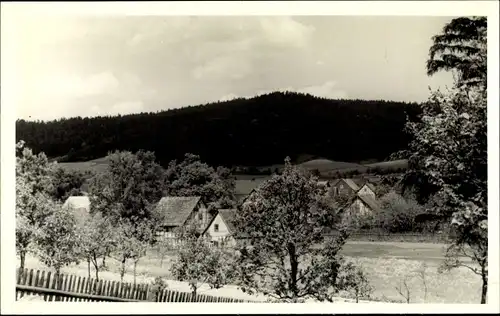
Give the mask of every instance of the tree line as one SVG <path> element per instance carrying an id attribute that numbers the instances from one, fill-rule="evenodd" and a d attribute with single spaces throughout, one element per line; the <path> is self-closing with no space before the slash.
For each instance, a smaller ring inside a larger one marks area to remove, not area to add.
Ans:
<path id="1" fill-rule="evenodd" d="M 340 161 L 358 161 L 370 159 L 383 160 L 396 151 L 406 148 L 409 138 L 403 131 L 407 115 L 413 117 L 420 112 L 419 104 L 389 101 L 343 100 L 332 100 L 305 94 L 286 92 L 277 92 L 251 98 L 212 103 L 152 113 L 113 116 L 64 118 L 51 121 L 33 121 L 17 120 L 16 125 L 16 141 L 23 140 L 36 153 L 41 152 L 61 162 L 83 161 L 104 157 L 109 151 L 124 150 L 135 152 L 139 150 L 153 151 L 161 165 L 167 166 L 170 160 L 181 159 L 187 151 L 201 156 L 208 164 L 230 167 L 236 165 L 249 166 L 264 166 L 282 162 L 284 157 L 289 156 L 294 160 L 303 153 Z"/>

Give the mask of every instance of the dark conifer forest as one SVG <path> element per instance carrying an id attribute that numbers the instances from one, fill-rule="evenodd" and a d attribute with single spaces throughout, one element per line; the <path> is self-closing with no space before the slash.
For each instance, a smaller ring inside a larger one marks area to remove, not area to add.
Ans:
<path id="1" fill-rule="evenodd" d="M 413 118 L 421 112 L 418 104 L 386 101 L 346 100 L 332 100 L 304 94 L 276 92 L 247 99 L 240 99 L 175 109 L 154 113 L 144 113 L 129 115 L 86 118 L 79 117 L 59 119 L 52 121 L 36 121 L 17 120 L 16 125 L 16 140 L 22 140 L 36 152 L 44 151 L 50 158 L 55 158 L 60 162 L 84 161 L 99 158 L 114 150 L 125 150 L 136 151 L 141 149 L 155 152 L 158 161 L 165 167 L 171 159 L 182 159 L 186 152 L 197 154 L 208 164 L 230 166 L 238 165 L 259 166 L 283 163 L 284 157 L 289 156 L 294 160 L 303 153 L 338 161 L 355 162 L 366 160 L 384 160 L 392 153 L 407 147 L 409 136 L 403 131 L 407 116 Z"/>

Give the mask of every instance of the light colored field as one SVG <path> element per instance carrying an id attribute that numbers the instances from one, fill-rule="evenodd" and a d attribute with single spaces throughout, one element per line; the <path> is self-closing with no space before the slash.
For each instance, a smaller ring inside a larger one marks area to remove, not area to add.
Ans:
<path id="1" fill-rule="evenodd" d="M 428 291 L 425 303 L 478 303 L 480 298 L 480 278 L 466 269 L 457 269 L 448 273 L 438 274 L 437 269 L 442 260 L 442 250 L 445 245 L 429 244 L 348 242 L 342 253 L 350 260 L 354 260 L 363 267 L 371 284 L 375 289 L 373 297 L 379 299 L 404 300 L 395 289 L 404 277 L 419 269 L 424 262 L 428 265 L 426 277 Z M 169 271 L 172 255 L 166 256 L 161 265 L 159 256 L 152 251 L 146 258 L 141 259 L 137 267 L 137 283 L 150 283 L 157 275 L 166 278 L 170 290 L 190 292 L 188 283 L 173 280 Z M 264 295 L 252 296 L 242 292 L 234 285 L 229 285 L 219 289 L 210 289 L 208 285 L 203 285 L 199 290 L 199 294 L 263 301 L 267 300 Z M 408 280 L 411 294 L 411 303 L 424 303 L 424 287 L 420 279 L 413 277 Z M 108 257 L 107 262 L 110 271 L 103 271 L 98 274 L 101 279 L 119 281 L 119 263 L 115 260 Z M 87 277 L 87 263 L 83 263 L 63 268 L 63 273 Z M 29 256 L 26 261 L 26 268 L 49 270 L 35 258 Z M 124 282 L 133 282 L 132 265 L 128 265 Z M 91 268 L 91 276 L 95 278 L 95 272 Z"/>
<path id="2" fill-rule="evenodd" d="M 102 157 L 97 159 L 83 162 L 64 162 L 58 163 L 58 165 L 67 170 L 75 170 L 85 172 L 85 171 L 89 171 L 97 173 L 104 172 L 106 169 L 108 165 L 108 161 L 106 157 Z"/>
<path id="3" fill-rule="evenodd" d="M 364 166 L 373 168 L 375 167 L 379 167 L 383 169 L 390 168 L 407 168 L 408 166 L 408 161 L 405 159 L 401 159 L 399 160 L 387 161 L 368 164 L 367 164 Z"/>

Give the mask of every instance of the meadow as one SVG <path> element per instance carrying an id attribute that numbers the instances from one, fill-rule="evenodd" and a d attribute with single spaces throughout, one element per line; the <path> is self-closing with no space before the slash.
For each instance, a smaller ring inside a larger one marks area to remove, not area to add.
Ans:
<path id="1" fill-rule="evenodd" d="M 410 293 L 410 303 L 479 303 L 480 297 L 480 278 L 465 268 L 456 269 L 449 272 L 439 273 L 438 269 L 443 259 L 444 244 L 406 243 L 389 242 L 385 243 L 361 242 L 348 242 L 342 251 L 348 260 L 352 260 L 363 267 L 369 281 L 374 288 L 374 292 L 372 296 L 374 301 L 390 301 L 407 302 L 396 289 L 406 277 Z M 156 251 L 150 250 L 148 255 L 140 260 L 137 266 L 136 283 L 149 283 L 159 276 L 165 278 L 170 290 L 190 292 L 189 286 L 186 282 L 174 281 L 169 270 L 176 253 L 169 253 L 162 260 Z M 265 301 L 266 297 L 262 295 L 252 296 L 242 292 L 236 285 L 227 285 L 220 289 L 210 289 L 207 285 L 203 285 L 198 292 L 203 294 L 261 301 Z M 119 281 L 119 262 L 109 257 L 106 261 L 107 271 L 99 272 L 99 279 Z M 63 273 L 71 274 L 86 277 L 88 273 L 86 261 L 76 265 L 72 265 L 64 268 Z M 26 261 L 26 268 L 49 270 L 43 264 L 30 255 Z M 133 282 L 133 267 L 130 263 L 124 278 L 124 282 Z M 418 277 L 417 271 L 424 269 L 425 264 L 424 280 Z M 95 278 L 95 273 L 92 267 L 90 276 Z M 344 292 L 339 296 L 348 298 Z"/>

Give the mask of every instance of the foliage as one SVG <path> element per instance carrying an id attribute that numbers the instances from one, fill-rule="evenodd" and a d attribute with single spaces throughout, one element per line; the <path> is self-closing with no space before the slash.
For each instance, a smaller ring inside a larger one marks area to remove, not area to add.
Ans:
<path id="1" fill-rule="evenodd" d="M 87 173 L 81 171 L 73 170 L 67 170 L 61 167 L 56 167 L 53 172 L 52 177 L 54 187 L 53 198 L 58 201 L 64 202 L 69 196 L 77 196 L 82 195 L 83 192 L 80 189 L 85 181 Z"/>
<path id="2" fill-rule="evenodd" d="M 21 258 L 21 268 L 24 268 L 24 261 L 26 254 L 30 249 L 34 234 L 45 221 L 48 216 L 53 212 L 50 202 L 50 195 L 52 191 L 52 181 L 50 177 L 53 165 L 49 163 L 47 157 L 42 153 L 34 155 L 31 149 L 25 147 L 22 140 L 16 146 L 16 249 Z"/>
<path id="3" fill-rule="evenodd" d="M 149 299 L 152 301 L 157 302 L 162 291 L 169 287 L 165 280 L 161 276 L 157 276 L 151 283 L 150 292 L 154 295 Z"/>
<path id="4" fill-rule="evenodd" d="M 348 228 L 343 225 L 343 213 L 347 206 L 334 201 L 327 193 L 326 188 L 318 184 L 317 179 L 290 164 L 290 159 L 286 159 L 283 174 L 274 176 L 261 185 L 245 202 L 236 217 L 237 235 L 249 241 L 241 245 L 240 256 L 238 262 L 240 283 L 243 290 L 250 293 L 261 292 L 270 296 L 279 301 L 296 302 L 309 298 L 314 298 L 320 301 L 331 301 L 334 294 L 342 288 L 338 278 L 344 264 L 339 252 L 344 244 L 348 235 Z M 333 232 L 328 238 L 324 233 Z"/>
<path id="5" fill-rule="evenodd" d="M 79 241 L 79 246 L 81 249 L 81 255 L 92 263 L 95 269 L 96 279 L 99 280 L 99 270 L 100 266 L 98 260 L 108 255 L 116 246 L 116 242 L 114 234 L 114 229 L 109 218 L 103 217 L 101 213 L 94 213 L 77 225 L 77 233 Z"/>
<path id="6" fill-rule="evenodd" d="M 179 249 L 177 258 L 174 261 L 171 268 L 172 275 L 181 281 L 188 281 L 194 295 L 196 295 L 197 291 L 201 284 L 206 283 L 212 288 L 218 289 L 229 283 L 234 277 L 234 269 L 233 260 L 231 254 L 223 249 L 215 246 L 211 247 L 209 242 L 205 236 L 197 237 L 196 231 L 196 227 L 189 227 L 186 231 L 181 231 L 179 236 L 183 243 L 183 247 Z"/>
<path id="7" fill-rule="evenodd" d="M 410 169 L 407 171 L 416 178 L 423 179 L 434 187 L 435 198 L 442 202 L 439 209 L 443 217 L 451 218 L 452 243 L 447 252 L 447 261 L 443 264 L 447 268 L 453 268 L 463 264 L 457 254 L 465 255 L 478 265 L 483 284 L 482 288 L 481 303 L 486 303 L 488 278 L 487 259 L 488 230 L 487 185 L 487 124 L 486 18 L 457 18 L 445 27 L 444 34 L 434 38 L 434 42 L 440 42 L 444 45 L 442 49 L 438 47 L 437 52 L 448 48 L 449 56 L 442 59 L 446 64 L 435 69 L 455 69 L 458 73 L 454 87 L 445 93 L 438 91 L 432 93 L 427 103 L 422 106 L 422 115 L 419 121 L 408 122 L 406 128 L 413 138 L 408 151 Z"/>
<path id="8" fill-rule="evenodd" d="M 136 236 L 140 234 L 135 230 L 146 229 L 144 224 L 137 226 L 132 223 L 128 220 L 124 219 L 119 222 L 116 228 L 115 234 L 115 246 L 113 250 L 113 254 L 117 260 L 121 263 L 120 270 L 120 275 L 122 282 L 126 269 L 126 265 L 129 260 L 133 260 L 135 266 L 138 260 L 146 254 L 147 244 Z M 134 268 L 134 282 L 136 275 Z"/>
<path id="9" fill-rule="evenodd" d="M 85 161 L 102 157 L 112 150 L 128 150 L 133 152 L 142 149 L 155 152 L 158 160 L 165 168 L 172 159 L 182 160 L 186 152 L 197 153 L 208 165 L 229 167 L 233 165 L 264 166 L 282 162 L 284 156 L 289 155 L 294 159 L 305 152 L 337 161 L 357 161 L 371 159 L 381 160 L 393 152 L 406 148 L 409 138 L 403 132 L 406 116 L 418 114 L 418 104 L 388 101 L 340 100 L 326 99 L 304 94 L 276 92 L 249 99 L 242 99 L 181 108 L 158 112 L 119 116 L 106 116 L 87 118 L 78 117 L 46 122 L 18 120 L 16 124 L 16 140 L 23 139 L 38 152 L 43 151 L 50 157 L 65 157 L 67 161 Z"/>
<path id="10" fill-rule="evenodd" d="M 35 240 L 38 257 L 40 261 L 49 267 L 53 267 L 56 271 L 56 275 L 59 275 L 61 268 L 73 263 L 78 263 L 81 255 L 79 245 L 79 237 L 77 233 L 76 222 L 75 217 L 68 211 L 62 208 L 61 205 L 49 200 L 48 208 L 53 209 L 53 212 L 46 218 L 44 223 L 40 228 L 35 235 Z"/>
<path id="11" fill-rule="evenodd" d="M 109 164 L 106 172 L 97 175 L 91 179 L 89 186 L 89 196 L 91 203 L 91 212 L 101 212 L 104 216 L 108 216 L 118 220 L 122 218 L 127 219 L 131 219 L 135 218 L 139 220 L 151 218 L 152 203 L 156 203 L 161 198 L 163 182 L 163 169 L 155 161 L 155 157 L 154 153 L 150 152 L 139 151 L 135 154 L 128 151 L 116 152 L 108 154 Z"/>
<path id="12" fill-rule="evenodd" d="M 460 17 L 452 20 L 444 26 L 442 33 L 433 37 L 433 44 L 429 50 L 429 58 L 427 62 L 427 71 L 428 75 L 432 75 L 440 70 L 455 71 L 458 76 L 457 80 L 460 85 L 474 85 L 486 83 L 487 65 L 487 17 Z"/>
<path id="13" fill-rule="evenodd" d="M 199 156 L 187 153 L 182 162 L 178 163 L 174 160 L 170 162 L 169 166 L 166 172 L 166 194 L 172 196 L 201 196 L 203 201 L 208 204 L 209 210 L 224 208 L 231 208 L 235 206 L 234 187 L 234 180 L 231 176 L 229 169 L 222 167 L 214 168 L 201 161 Z"/>
<path id="14" fill-rule="evenodd" d="M 368 279 L 366 275 L 360 265 L 356 265 L 352 262 L 347 262 L 344 266 L 340 275 L 339 279 L 339 283 L 344 290 L 350 293 L 352 297 L 356 300 L 356 303 L 358 303 L 360 299 L 369 299 L 373 293 L 374 289 L 370 284 Z"/>
<path id="15" fill-rule="evenodd" d="M 410 196 L 406 199 L 402 196 L 393 191 L 391 191 L 380 198 L 381 212 L 377 213 L 375 218 L 376 226 L 381 228 L 386 231 L 392 233 L 410 232 L 416 230 L 415 219 L 416 216 L 424 212 L 423 207 L 418 204 L 414 198 Z"/>

